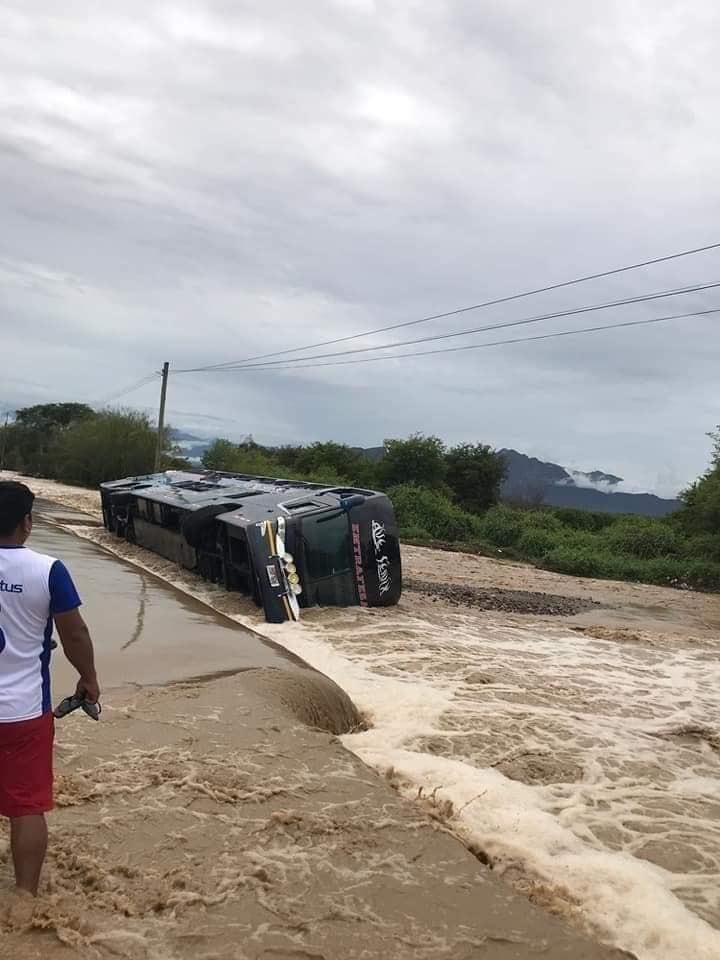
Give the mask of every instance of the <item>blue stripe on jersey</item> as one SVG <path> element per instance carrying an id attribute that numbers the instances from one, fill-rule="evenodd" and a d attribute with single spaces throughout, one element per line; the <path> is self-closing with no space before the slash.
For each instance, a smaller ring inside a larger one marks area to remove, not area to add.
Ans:
<path id="1" fill-rule="evenodd" d="M 42 714 L 49 712 L 52 708 L 51 699 L 50 668 L 50 662 L 52 650 L 52 643 L 53 623 L 51 618 L 48 619 L 44 634 L 42 651 L 40 657 L 42 692 Z"/>
<path id="2" fill-rule="evenodd" d="M 81 600 L 68 570 L 60 560 L 56 560 L 52 565 L 49 575 L 50 607 L 50 615 L 62 614 L 78 608 L 81 604 Z"/>

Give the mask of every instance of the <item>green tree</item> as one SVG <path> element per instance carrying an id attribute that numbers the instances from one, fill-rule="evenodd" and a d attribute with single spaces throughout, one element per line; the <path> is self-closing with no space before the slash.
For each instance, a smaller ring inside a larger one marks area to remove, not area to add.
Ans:
<path id="1" fill-rule="evenodd" d="M 306 446 L 292 447 L 283 447 L 273 451 L 278 461 L 285 469 L 286 475 L 308 478 L 328 478 L 328 481 L 338 485 L 371 486 L 375 483 L 374 466 L 362 452 L 346 445 L 330 441 L 331 442 L 316 442 Z"/>
<path id="2" fill-rule="evenodd" d="M 446 464 L 447 468 L 446 481 L 452 492 L 456 501 L 464 510 L 475 513 L 482 513 L 498 502 L 501 487 L 506 471 L 505 460 L 485 444 L 461 444 L 450 449 L 446 455 Z"/>
<path id="3" fill-rule="evenodd" d="M 211 470 L 229 471 L 233 469 L 232 465 L 236 456 L 237 446 L 227 439 L 223 438 L 218 438 L 208 447 L 202 457 L 202 463 L 205 468 Z"/>
<path id="4" fill-rule="evenodd" d="M 438 437 L 416 434 L 406 440 L 392 439 L 385 442 L 386 454 L 376 467 L 379 483 L 385 488 L 406 484 L 413 484 L 431 489 L 444 490 L 447 467 L 445 456 L 445 445 Z"/>
<path id="5" fill-rule="evenodd" d="M 49 457 L 50 449 L 59 435 L 74 424 L 94 418 L 96 414 L 89 406 L 79 403 L 52 403 L 32 406 L 18 410 L 13 424 L 8 430 L 5 438 L 6 456 L 6 463 L 13 468 L 32 475 L 52 475 L 53 464 Z"/>
<path id="6" fill-rule="evenodd" d="M 93 487 L 104 481 L 151 473 L 153 469 L 156 441 L 156 431 L 146 415 L 133 411 L 105 410 L 91 418 L 83 419 L 71 425 L 56 436 L 48 452 L 49 460 L 54 467 L 51 475 L 65 482 Z"/>
<path id="7" fill-rule="evenodd" d="M 207 469 L 220 470 L 257 476 L 277 476 L 279 471 L 279 465 L 269 450 L 257 444 L 250 438 L 237 445 L 226 439 L 222 438 L 215 441 L 208 449 L 202 459 L 202 463 Z"/>
<path id="8" fill-rule="evenodd" d="M 713 443 L 713 448 L 710 466 L 704 475 L 681 494 L 685 505 L 678 518 L 680 523 L 688 530 L 695 533 L 705 533 L 720 534 L 720 425 L 717 430 L 708 434 Z"/>
<path id="9" fill-rule="evenodd" d="M 16 424 L 35 430 L 48 432 L 58 428 L 67 427 L 79 421 L 92 418 L 96 415 L 94 410 L 86 404 L 69 402 L 67 403 L 58 403 L 42 404 L 18 410 L 16 414 Z"/>
<path id="10" fill-rule="evenodd" d="M 272 454 L 280 465 L 281 472 L 289 476 L 297 476 L 300 470 L 299 465 L 303 450 L 303 447 L 294 445 L 286 445 L 272 449 Z"/>

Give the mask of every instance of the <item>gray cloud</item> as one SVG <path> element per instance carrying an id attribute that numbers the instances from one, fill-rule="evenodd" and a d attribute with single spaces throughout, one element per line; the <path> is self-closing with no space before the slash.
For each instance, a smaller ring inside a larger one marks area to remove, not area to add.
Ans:
<path id="1" fill-rule="evenodd" d="M 315 3 L 163 2 L 52 3 L 48 0 L 8 0 L 0 44 L 0 201 L 0 305 L 4 355 L 12 357 L 12 374 L 47 388 L 5 382 L 0 400 L 5 405 L 54 395 L 98 401 L 170 359 L 176 367 L 240 358 L 383 326 L 555 280 L 718 240 L 719 84 L 713 48 L 720 12 L 712 2 L 581 5 L 567 0 L 506 2 L 327 0 Z M 717 421 L 718 319 L 709 316 L 636 329 L 408 360 L 291 371 L 230 373 L 172 378 L 169 404 L 183 423 L 211 430 L 207 417 L 221 416 L 225 432 L 276 442 L 331 437 L 366 444 L 415 430 L 509 446 L 579 467 L 602 468 L 666 493 L 697 475 L 708 458 L 704 431 Z M 454 330 L 677 285 L 720 279 L 715 253 L 412 329 L 419 334 Z M 720 294 L 708 293 L 594 315 L 602 323 L 720 305 Z M 529 327 L 528 334 L 591 324 L 580 316 Z M 152 407 L 155 386 L 131 394 L 127 401 Z"/>

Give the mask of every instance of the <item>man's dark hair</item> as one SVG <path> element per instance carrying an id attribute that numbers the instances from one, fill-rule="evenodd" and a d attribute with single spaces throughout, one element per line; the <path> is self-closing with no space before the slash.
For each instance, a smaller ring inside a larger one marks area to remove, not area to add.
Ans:
<path id="1" fill-rule="evenodd" d="M 35 497 L 31 490 L 24 484 L 14 481 L 0 481 L 0 536 L 6 537 L 12 535 L 25 517 L 31 514 Z"/>

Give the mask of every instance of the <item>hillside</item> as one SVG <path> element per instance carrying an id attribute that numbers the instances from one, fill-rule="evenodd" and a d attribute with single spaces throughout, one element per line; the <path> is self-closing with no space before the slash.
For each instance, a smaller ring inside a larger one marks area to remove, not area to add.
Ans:
<path id="1" fill-rule="evenodd" d="M 510 449 L 499 450 L 505 461 L 509 470 L 501 493 L 505 499 L 521 499 L 554 506 L 569 507 L 608 513 L 624 513 L 659 517 L 664 516 L 680 508 L 681 502 L 676 499 L 665 499 L 649 493 L 629 493 L 614 489 L 623 482 L 623 478 L 597 470 L 589 472 L 571 471 L 555 463 L 542 461 Z"/>
<path id="2" fill-rule="evenodd" d="M 649 493 L 630 493 L 617 489 L 624 481 L 622 477 L 598 469 L 587 472 L 573 471 L 552 462 L 542 461 L 510 449 L 498 450 L 505 460 L 508 470 L 502 493 L 504 499 L 528 501 L 562 507 L 572 507 L 587 510 L 617 514 L 631 514 L 662 517 L 680 508 L 680 500 L 665 499 Z M 171 435 L 181 453 L 193 462 L 198 463 L 213 440 L 180 430 L 172 430 Z M 384 446 L 368 448 L 353 448 L 375 463 L 383 458 Z"/>

